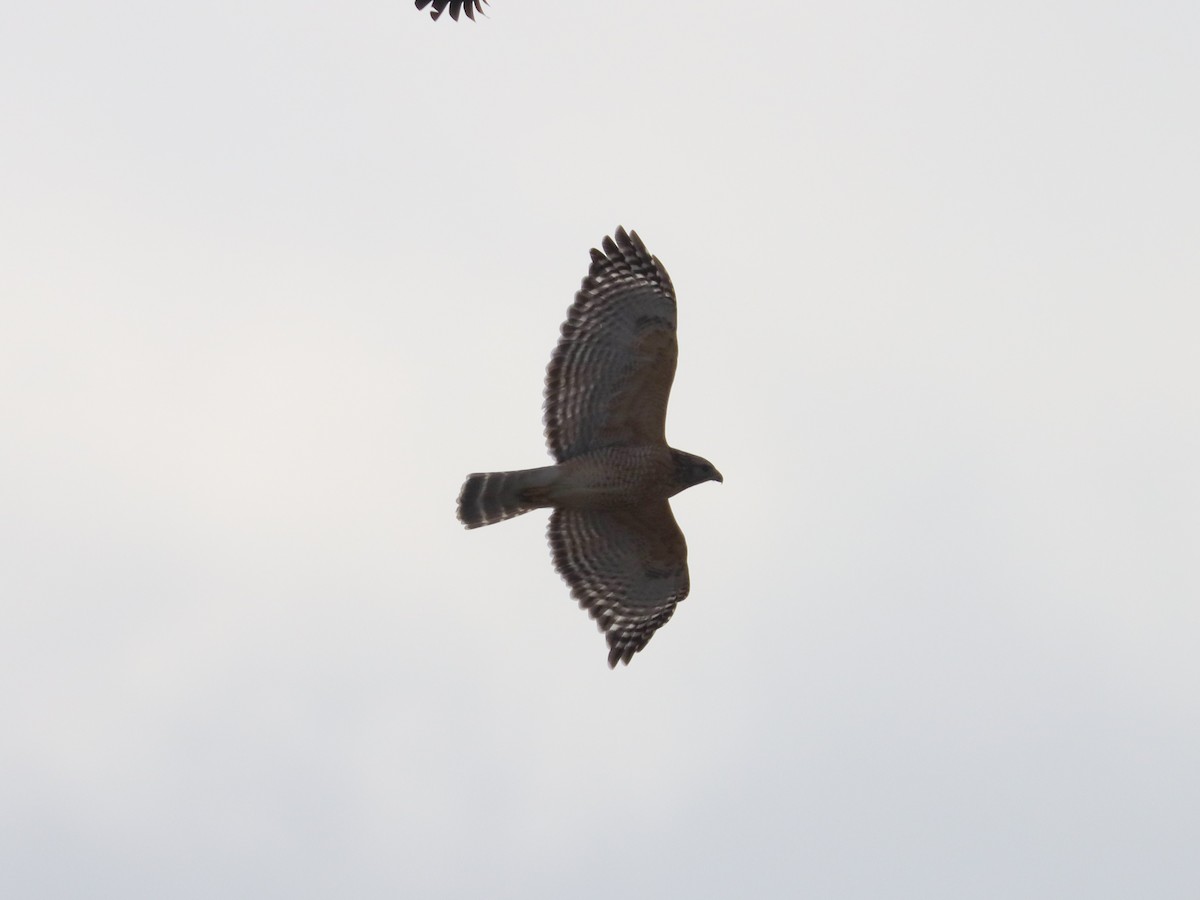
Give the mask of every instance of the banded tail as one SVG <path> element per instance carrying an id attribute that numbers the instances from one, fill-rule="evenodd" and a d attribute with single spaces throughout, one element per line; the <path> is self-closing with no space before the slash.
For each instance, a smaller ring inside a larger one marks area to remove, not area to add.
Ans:
<path id="1" fill-rule="evenodd" d="M 556 479 L 555 465 L 541 468 L 514 471 L 470 474 L 465 481 L 458 499 L 458 518 L 468 528 L 483 527 L 549 505 L 546 488 Z"/>

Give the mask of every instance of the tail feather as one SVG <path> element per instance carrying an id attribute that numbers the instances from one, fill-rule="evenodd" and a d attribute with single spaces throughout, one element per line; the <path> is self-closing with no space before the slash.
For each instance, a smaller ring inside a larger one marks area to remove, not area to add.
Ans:
<path id="1" fill-rule="evenodd" d="M 547 505 L 543 489 L 553 480 L 553 466 L 535 469 L 471 474 L 466 478 L 458 499 L 458 518 L 468 528 L 476 528 L 496 523 Z"/>

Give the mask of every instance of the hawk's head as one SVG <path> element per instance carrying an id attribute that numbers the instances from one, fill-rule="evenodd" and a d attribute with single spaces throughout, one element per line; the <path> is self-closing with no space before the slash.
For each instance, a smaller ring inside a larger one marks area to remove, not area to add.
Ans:
<path id="1" fill-rule="evenodd" d="M 674 466 L 671 495 L 675 494 L 697 484 L 708 481 L 724 482 L 720 472 L 708 461 L 698 456 L 681 451 L 671 449 L 672 459 Z"/>

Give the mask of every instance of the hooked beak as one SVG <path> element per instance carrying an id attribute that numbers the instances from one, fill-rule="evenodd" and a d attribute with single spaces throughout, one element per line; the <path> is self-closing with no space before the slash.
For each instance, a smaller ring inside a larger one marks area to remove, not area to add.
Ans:
<path id="1" fill-rule="evenodd" d="M 719 483 L 723 483 L 723 477 L 719 471 L 714 467 L 712 471 L 713 471 L 713 480 Z"/>

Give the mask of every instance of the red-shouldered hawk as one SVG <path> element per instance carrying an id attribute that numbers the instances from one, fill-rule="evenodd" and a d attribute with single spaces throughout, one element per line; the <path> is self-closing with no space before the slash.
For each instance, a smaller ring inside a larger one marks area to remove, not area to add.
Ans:
<path id="1" fill-rule="evenodd" d="M 610 667 L 631 661 L 689 592 L 686 544 L 667 499 L 690 486 L 723 477 L 707 460 L 669 447 L 665 437 L 666 409 L 677 362 L 676 301 L 669 276 L 660 262 L 649 254 L 637 234 L 618 227 L 614 238 L 604 238 L 602 252 L 593 248 L 591 267 L 569 311 L 546 375 L 544 418 L 547 442 L 557 464 L 536 469 L 468 475 L 458 499 L 458 517 L 469 529 L 487 525 L 542 507 L 553 507 L 548 532 L 554 563 L 582 607 L 588 611 L 608 638 Z"/>

